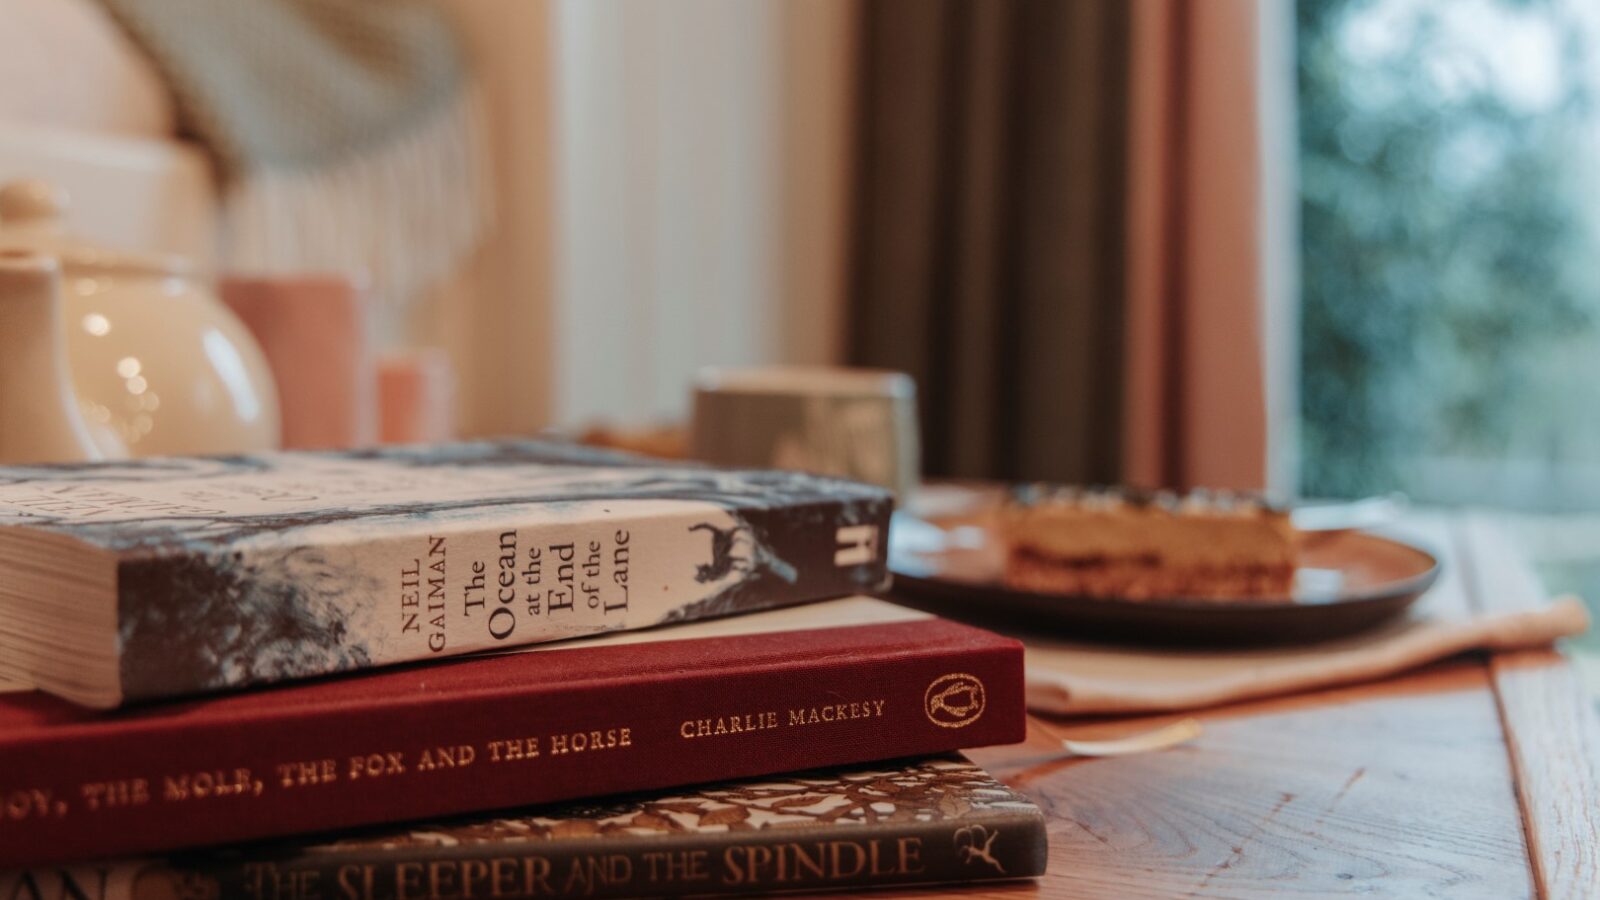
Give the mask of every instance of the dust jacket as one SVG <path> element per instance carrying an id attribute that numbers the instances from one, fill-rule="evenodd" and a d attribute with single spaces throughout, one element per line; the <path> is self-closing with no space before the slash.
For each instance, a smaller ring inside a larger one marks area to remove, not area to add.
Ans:
<path id="1" fill-rule="evenodd" d="M 625 796 L 485 817 L 460 818 L 318 839 L 252 845 L 155 859 L 0 872 L 0 896 L 149 900 L 180 897 L 316 897 L 331 900 L 594 898 L 598 900 L 993 881 L 1036 877 L 1045 871 L 1048 842 L 1040 808 L 964 758 L 953 755 L 716 784 L 692 790 Z"/>
<path id="2" fill-rule="evenodd" d="M 250 692 L 97 713 L 35 691 L 0 696 L 0 868 L 158 852 L 842 765 L 1020 741 L 1025 735 L 1022 647 L 1012 639 L 863 597 L 533 648 L 491 656 L 413 665 Z"/>
<path id="3" fill-rule="evenodd" d="M 887 582 L 885 542 L 892 496 L 876 487 L 791 472 L 718 470 L 548 442 L 509 440 L 324 453 L 305 452 L 0 469 L 0 620 L 0 681 L 18 681 L 93 707 L 202 693 L 735 613 L 873 590 Z"/>

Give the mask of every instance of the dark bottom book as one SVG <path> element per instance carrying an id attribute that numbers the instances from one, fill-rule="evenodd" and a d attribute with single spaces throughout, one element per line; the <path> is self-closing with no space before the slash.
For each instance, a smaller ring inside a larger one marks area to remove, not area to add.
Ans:
<path id="1" fill-rule="evenodd" d="M 1043 816 L 1036 806 L 963 757 L 952 755 L 833 770 L 823 770 L 593 801 L 287 842 L 280 841 L 152 859 L 43 868 L 0 874 L 0 898 L 89 898 L 93 900 L 453 900 L 469 898 L 625 898 L 821 890 L 1031 878 L 1044 873 L 1047 847 Z"/>

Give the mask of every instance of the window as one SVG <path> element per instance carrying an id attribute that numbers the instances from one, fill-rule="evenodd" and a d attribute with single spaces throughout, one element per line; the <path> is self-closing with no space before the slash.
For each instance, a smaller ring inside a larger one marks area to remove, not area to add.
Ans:
<path id="1" fill-rule="evenodd" d="M 1423 502 L 1486 504 L 1520 511 L 1503 516 L 1531 552 L 1552 592 L 1577 591 L 1600 613 L 1600 290 L 1600 6 L 1588 0 L 1300 0 L 1297 19 L 1301 214 L 1301 491 L 1308 496 L 1349 496 L 1398 489 Z M 1573 646 L 1589 683 L 1600 691 L 1600 633 Z"/>
<path id="2" fill-rule="evenodd" d="M 1302 491 L 1309 496 L 1350 496 L 1398 488 L 1423 501 L 1483 503 L 1537 510 L 1600 509 L 1600 144 L 1600 6 L 1588 0 L 1304 0 L 1297 6 L 1302 245 Z"/>

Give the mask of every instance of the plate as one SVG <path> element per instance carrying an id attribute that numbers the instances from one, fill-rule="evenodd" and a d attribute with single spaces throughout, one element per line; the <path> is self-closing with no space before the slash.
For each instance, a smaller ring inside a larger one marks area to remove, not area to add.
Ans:
<path id="1" fill-rule="evenodd" d="M 1004 553 L 993 526 L 995 512 L 1007 489 L 991 482 L 929 485 L 897 514 L 891 531 L 889 562 L 897 596 L 950 617 L 976 622 L 1148 643 L 1237 645 L 1303 643 L 1353 634 L 1378 625 L 1404 612 L 1439 577 L 1440 563 L 1432 553 L 1405 542 L 1363 531 L 1328 531 L 1303 534 L 1293 597 L 1238 600 L 1177 597 L 1135 600 L 1025 591 L 1003 584 Z"/>

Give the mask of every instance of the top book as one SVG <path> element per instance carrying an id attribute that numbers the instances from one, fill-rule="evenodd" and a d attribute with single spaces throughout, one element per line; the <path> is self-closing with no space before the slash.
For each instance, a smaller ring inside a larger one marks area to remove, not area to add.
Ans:
<path id="1" fill-rule="evenodd" d="M 359 451 L 152 459 L 114 463 L 0 468 L 0 681 L 21 681 L 83 705 L 108 708 L 125 702 L 186 695 L 755 610 L 876 589 L 887 583 L 886 538 L 893 498 L 878 487 L 790 472 L 724 470 L 656 461 L 558 443 L 509 440 L 395 447 Z"/>

